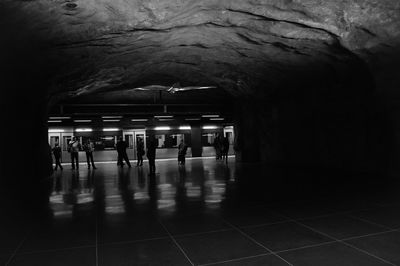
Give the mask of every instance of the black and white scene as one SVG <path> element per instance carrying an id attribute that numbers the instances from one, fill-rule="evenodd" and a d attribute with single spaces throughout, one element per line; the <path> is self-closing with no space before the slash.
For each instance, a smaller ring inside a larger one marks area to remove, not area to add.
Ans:
<path id="1" fill-rule="evenodd" d="M 209 266 L 213 265 L 228 266 L 363 266 L 400 265 L 400 1 L 396 0 L 0 0 L 0 265 L 13 266 Z"/>

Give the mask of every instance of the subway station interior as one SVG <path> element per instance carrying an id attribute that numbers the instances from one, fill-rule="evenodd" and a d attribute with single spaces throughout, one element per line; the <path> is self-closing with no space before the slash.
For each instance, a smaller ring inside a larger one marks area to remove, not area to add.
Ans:
<path id="1" fill-rule="evenodd" d="M 175 265 L 400 265 L 400 2 L 391 0 L 115 0 L 3 0 L 0 4 L 0 119 L 1 123 L 0 182 L 0 265 Z M 79 168 L 72 169 L 70 144 L 73 136 L 82 144 L 92 141 L 95 167 L 88 167 L 84 149 L 78 150 Z M 132 167 L 118 165 L 117 145 L 120 138 L 126 143 L 126 151 Z M 225 137 L 229 147 L 227 156 L 218 159 L 215 143 L 219 137 Z M 155 172 L 150 171 L 147 155 L 154 138 L 156 142 Z M 186 164 L 178 164 L 178 147 L 182 140 L 187 145 Z M 61 168 L 55 169 L 55 158 L 51 151 L 57 144 L 61 149 Z M 137 164 L 140 139 L 146 152 L 142 166 Z"/>

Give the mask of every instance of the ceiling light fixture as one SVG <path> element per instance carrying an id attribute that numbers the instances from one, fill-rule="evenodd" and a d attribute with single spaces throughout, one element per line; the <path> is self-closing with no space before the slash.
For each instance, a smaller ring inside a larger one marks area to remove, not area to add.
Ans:
<path id="1" fill-rule="evenodd" d="M 103 122 L 118 122 L 121 120 L 119 119 L 103 119 Z"/>
<path id="2" fill-rule="evenodd" d="M 121 129 L 117 128 L 103 128 L 103 131 L 106 132 L 114 131 L 118 131 Z"/>
<path id="3" fill-rule="evenodd" d="M 102 116 L 103 119 L 110 119 L 123 118 L 123 116 Z"/>
<path id="4" fill-rule="evenodd" d="M 62 120 L 48 120 L 49 123 L 58 123 L 62 122 Z"/>
<path id="5" fill-rule="evenodd" d="M 148 121 L 148 119 L 131 119 L 132 122 L 143 122 Z"/>
<path id="6" fill-rule="evenodd" d="M 156 127 L 153 129 L 159 131 L 164 130 L 169 130 L 172 128 L 168 126 L 158 126 L 160 127 Z"/>
<path id="7" fill-rule="evenodd" d="M 217 118 L 220 116 L 218 115 L 202 115 L 202 117 L 207 118 Z"/>
<path id="8" fill-rule="evenodd" d="M 61 117 L 49 117 L 49 119 L 71 119 L 71 117 L 63 116 L 59 116 Z"/>
<path id="9" fill-rule="evenodd" d="M 49 129 L 48 132 L 51 133 L 65 132 L 65 130 L 63 129 Z"/>
<path id="10" fill-rule="evenodd" d="M 90 128 L 79 128 L 74 130 L 77 132 L 90 132 L 94 131 Z"/>
<path id="11" fill-rule="evenodd" d="M 162 115 L 158 116 L 154 116 L 154 118 L 173 118 L 173 116 L 171 115 Z"/>
<path id="12" fill-rule="evenodd" d="M 189 121 L 198 121 L 202 119 L 200 118 L 187 118 L 184 120 Z"/>
<path id="13" fill-rule="evenodd" d="M 180 125 L 179 130 L 191 130 L 191 126 L 181 126 Z"/>
<path id="14" fill-rule="evenodd" d="M 202 129 L 216 129 L 219 127 L 212 125 L 206 125 L 208 126 L 203 126 Z"/>
<path id="15" fill-rule="evenodd" d="M 92 120 L 86 119 L 77 119 L 79 120 L 74 120 L 74 122 L 78 122 L 78 123 L 82 122 L 86 123 L 87 122 L 92 122 Z"/>
<path id="16" fill-rule="evenodd" d="M 211 118 L 208 120 L 215 121 L 221 121 L 225 119 L 223 118 Z"/>

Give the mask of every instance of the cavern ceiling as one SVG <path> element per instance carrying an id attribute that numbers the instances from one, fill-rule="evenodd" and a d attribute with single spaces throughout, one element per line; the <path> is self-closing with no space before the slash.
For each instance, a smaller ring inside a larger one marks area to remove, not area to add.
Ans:
<path id="1" fill-rule="evenodd" d="M 251 95 L 267 96 L 285 88 L 310 83 L 342 82 L 355 69 L 364 65 L 377 76 L 388 71 L 381 68 L 397 54 L 400 41 L 400 2 L 392 0 L 111 0 L 15 0 L 2 2 L 1 22 L 18 29 L 21 40 L 33 40 L 41 49 L 48 73 L 50 93 L 54 98 L 63 99 L 74 97 L 125 101 L 137 97 L 145 97 L 146 92 L 136 92 L 133 88 L 151 85 L 169 86 L 179 81 L 184 86 L 216 86 L 212 91 L 239 97 Z M 185 95 L 200 95 L 207 98 L 207 92 L 189 92 Z"/>

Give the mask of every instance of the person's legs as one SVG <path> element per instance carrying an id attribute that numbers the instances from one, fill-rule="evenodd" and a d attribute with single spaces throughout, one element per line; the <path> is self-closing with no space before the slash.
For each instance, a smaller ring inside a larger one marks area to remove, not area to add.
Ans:
<path id="1" fill-rule="evenodd" d="M 90 168 L 90 153 L 88 152 L 86 152 L 86 156 L 88 168 Z"/>
<path id="2" fill-rule="evenodd" d="M 141 153 L 137 153 L 137 165 L 135 166 L 139 166 L 140 162 L 141 155 L 139 154 Z"/>
<path id="3" fill-rule="evenodd" d="M 96 169 L 95 165 L 94 165 L 93 152 L 90 152 L 90 159 L 93 169 Z"/>
<path id="4" fill-rule="evenodd" d="M 123 156 L 123 158 L 126 162 L 129 168 L 131 167 L 131 165 L 129 161 L 128 157 L 126 153 L 124 153 Z"/>
<path id="5" fill-rule="evenodd" d="M 118 161 L 117 165 L 120 165 L 118 166 L 123 167 L 124 163 L 123 165 L 122 156 L 119 152 L 118 154 L 118 160 L 116 161 Z"/>
<path id="6" fill-rule="evenodd" d="M 184 166 L 185 164 L 185 155 L 182 155 L 181 162 Z"/>
<path id="7" fill-rule="evenodd" d="M 72 169 L 75 169 L 74 158 L 75 160 L 74 154 L 72 151 L 70 154 L 71 159 L 71 163 Z"/>
<path id="8" fill-rule="evenodd" d="M 75 161 L 76 169 L 79 169 L 79 153 L 78 152 L 74 152 Z"/>

